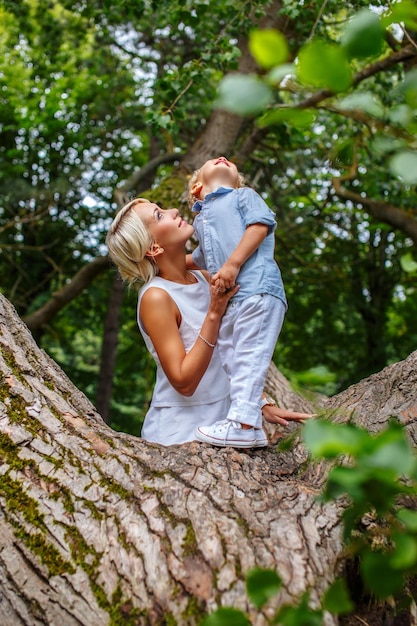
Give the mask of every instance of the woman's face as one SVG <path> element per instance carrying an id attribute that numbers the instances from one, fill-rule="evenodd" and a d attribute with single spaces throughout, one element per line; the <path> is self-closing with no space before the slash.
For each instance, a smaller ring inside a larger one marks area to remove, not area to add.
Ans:
<path id="1" fill-rule="evenodd" d="M 181 218 L 176 208 L 166 209 L 161 209 L 157 204 L 149 202 L 142 202 L 136 205 L 133 209 L 142 220 L 145 225 L 148 229 L 154 241 L 158 243 L 161 247 L 166 248 L 172 245 L 183 244 L 190 238 L 194 231 L 193 226 Z"/>

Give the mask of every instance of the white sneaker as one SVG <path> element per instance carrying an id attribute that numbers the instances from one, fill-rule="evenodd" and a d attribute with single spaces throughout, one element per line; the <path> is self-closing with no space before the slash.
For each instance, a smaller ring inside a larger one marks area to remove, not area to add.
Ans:
<path id="1" fill-rule="evenodd" d="M 213 445 L 222 447 L 229 446 L 239 448 L 249 448 L 256 447 L 255 428 L 243 429 L 240 423 L 226 419 L 217 422 L 210 426 L 203 426 L 197 427 L 194 433 L 195 438 L 200 441 L 209 443 Z"/>
<path id="2" fill-rule="evenodd" d="M 269 443 L 265 432 L 262 427 L 261 429 L 254 429 L 255 431 L 255 446 L 253 447 L 264 447 L 268 446 Z"/>

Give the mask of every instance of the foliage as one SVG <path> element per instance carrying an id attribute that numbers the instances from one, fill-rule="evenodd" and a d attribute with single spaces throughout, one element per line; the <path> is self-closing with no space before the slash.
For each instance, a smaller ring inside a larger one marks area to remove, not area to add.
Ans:
<path id="1" fill-rule="evenodd" d="M 329 419 L 318 418 L 306 422 L 302 429 L 303 440 L 314 462 L 333 462 L 320 498 L 325 502 L 343 499 L 344 507 L 342 518 L 346 560 L 359 561 L 359 573 L 363 583 L 363 590 L 379 600 L 400 599 L 405 590 L 407 580 L 417 572 L 417 457 L 403 427 L 395 420 L 391 420 L 385 430 L 375 435 L 351 423 L 339 424 Z M 282 605 L 268 623 L 284 626 L 322 626 L 325 611 L 338 615 L 351 614 L 355 607 L 347 580 L 338 577 L 324 594 L 321 608 L 311 608 L 308 590 L 294 605 Z M 246 587 L 249 600 L 260 611 L 281 588 L 282 582 L 278 574 L 272 570 L 254 569 L 247 572 Z M 249 624 L 248 618 L 243 612 L 222 607 L 207 617 L 202 626 L 222 626 L 228 623 Z M 233 610 L 233 621 L 227 622 L 230 610 Z"/>
<path id="2" fill-rule="evenodd" d="M 238 114 L 249 114 L 230 157 L 239 157 L 248 182 L 257 188 L 277 213 L 276 256 L 282 270 L 290 307 L 273 360 L 295 383 L 330 394 L 408 354 L 417 344 L 415 292 L 417 275 L 412 269 L 412 241 L 406 232 L 373 216 L 367 207 L 335 193 L 332 180 L 343 178 L 347 191 L 378 201 L 388 201 L 408 216 L 415 216 L 415 170 L 416 75 L 412 58 L 387 66 L 386 59 L 412 44 L 415 25 L 415 3 L 403 1 L 388 5 L 359 1 L 343 3 L 329 0 L 324 5 L 286 0 L 280 3 L 223 0 L 217 3 L 120 0 L 116 2 L 60 0 L 3 1 L 1 5 L 0 46 L 0 287 L 22 316 L 40 308 L 97 254 L 105 254 L 104 236 L 116 206 L 112 193 L 153 158 L 173 153 L 185 155 L 215 114 L 214 106 L 239 107 Z M 35 335 L 40 344 L 54 355 L 70 376 L 94 400 L 102 332 L 111 279 L 100 279 Z M 127 294 L 123 311 L 112 414 L 115 427 L 139 432 L 140 418 L 152 392 L 153 370 L 135 327 L 135 298 Z M 159 196 L 175 165 L 164 165 L 146 183 Z M 246 53 L 246 41 L 258 67 L 250 73 L 238 74 L 238 65 Z M 283 31 L 257 26 L 266 11 L 274 11 Z M 251 137 L 259 137 L 249 153 L 244 150 Z"/>

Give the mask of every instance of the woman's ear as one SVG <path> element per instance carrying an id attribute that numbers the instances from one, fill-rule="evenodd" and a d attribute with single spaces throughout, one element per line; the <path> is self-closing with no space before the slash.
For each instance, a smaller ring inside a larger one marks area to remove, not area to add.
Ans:
<path id="1" fill-rule="evenodd" d="M 191 187 L 190 191 L 193 196 L 198 199 L 200 199 L 200 195 L 203 187 L 203 184 L 200 182 L 195 182 Z"/>
<path id="2" fill-rule="evenodd" d="M 154 258 L 158 256 L 164 252 L 164 250 L 157 242 L 153 242 L 146 252 L 145 256 L 148 257 Z"/>

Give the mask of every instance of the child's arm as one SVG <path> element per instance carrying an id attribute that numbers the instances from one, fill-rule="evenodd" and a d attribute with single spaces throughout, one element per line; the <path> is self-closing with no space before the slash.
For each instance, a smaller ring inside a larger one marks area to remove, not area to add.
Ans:
<path id="1" fill-rule="evenodd" d="M 259 223 L 255 223 L 250 225 L 246 228 L 245 232 L 238 245 L 228 259 L 216 274 L 213 275 L 212 282 L 216 284 L 217 288 L 221 291 L 232 288 L 235 285 L 238 274 L 242 265 L 256 250 L 267 236 L 269 227 L 267 225 Z"/>
<path id="2" fill-rule="evenodd" d="M 202 269 L 198 265 L 194 263 L 192 254 L 186 254 L 186 268 L 189 270 L 197 270 Z"/>

